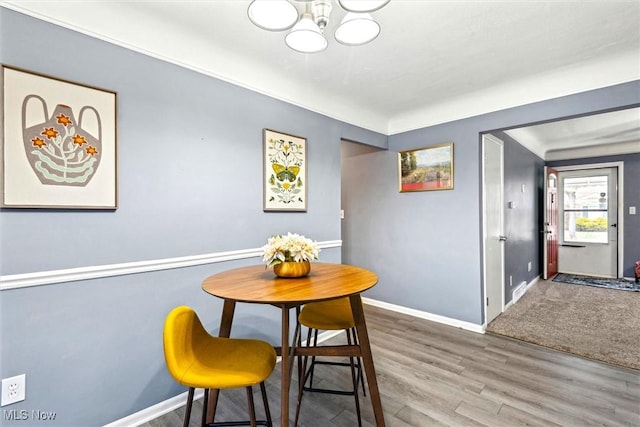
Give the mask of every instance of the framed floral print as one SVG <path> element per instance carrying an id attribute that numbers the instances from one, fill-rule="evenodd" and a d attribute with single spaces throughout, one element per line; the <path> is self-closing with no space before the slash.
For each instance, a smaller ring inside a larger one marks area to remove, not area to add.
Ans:
<path id="1" fill-rule="evenodd" d="M 2 196 L 1 207 L 6 208 L 106 209 L 117 209 L 116 93 L 105 90 L 87 86 L 3 65 L 1 75 L 3 95 L 2 122 Z"/>
<path id="2" fill-rule="evenodd" d="M 263 129 L 263 181 L 263 211 L 307 211 L 307 175 L 306 138 L 287 134 L 268 129 Z"/>
<path id="3" fill-rule="evenodd" d="M 445 143 L 412 150 L 401 151 L 398 156 L 399 166 L 399 192 L 405 192 L 425 191 L 438 190 L 449 190 L 453 189 L 454 177 L 454 172 L 453 143 Z"/>

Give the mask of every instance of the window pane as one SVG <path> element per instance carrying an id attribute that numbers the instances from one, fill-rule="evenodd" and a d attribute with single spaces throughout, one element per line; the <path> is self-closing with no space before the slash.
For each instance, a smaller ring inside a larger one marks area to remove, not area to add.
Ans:
<path id="1" fill-rule="evenodd" d="M 564 229 L 563 240 L 567 242 L 600 243 L 608 243 L 608 201 L 607 197 L 608 181 L 608 176 L 589 176 L 583 177 L 565 178 L 564 183 Z"/>
<path id="2" fill-rule="evenodd" d="M 607 209 L 607 196 L 608 176 L 591 176 L 587 177 L 566 178 L 564 181 L 564 209 L 571 209 L 590 210 L 595 209 Z"/>
<path id="3" fill-rule="evenodd" d="M 564 219 L 564 242 L 608 243 L 608 225 L 607 212 L 592 212 L 584 211 L 576 212 L 565 212 Z"/>

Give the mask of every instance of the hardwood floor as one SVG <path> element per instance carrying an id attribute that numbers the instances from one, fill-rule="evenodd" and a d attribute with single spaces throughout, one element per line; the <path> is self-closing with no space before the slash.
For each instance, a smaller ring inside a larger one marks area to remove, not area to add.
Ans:
<path id="1" fill-rule="evenodd" d="M 489 334 L 478 334 L 370 306 L 365 306 L 367 321 L 387 427 L 424 426 L 631 426 L 640 426 L 640 371 L 609 365 L 519 341 Z M 353 397 L 305 392 L 299 425 L 305 427 L 357 427 Z M 247 419 L 246 396 L 243 389 L 221 392 L 218 419 Z M 339 368 L 320 367 L 316 374 L 316 380 L 346 388 L 350 386 L 350 373 Z M 275 425 L 279 425 L 279 366 L 266 383 Z M 184 407 L 142 425 L 147 427 L 181 426 Z M 360 397 L 364 426 L 374 426 L 375 422 L 368 397 Z M 194 402 L 191 425 L 199 426 L 201 401 Z M 263 414 L 259 392 L 256 387 L 255 396 L 258 417 Z M 292 388 L 292 419 L 294 414 L 297 385 L 294 381 Z M 327 342 L 342 342 L 345 338 L 341 335 Z"/>

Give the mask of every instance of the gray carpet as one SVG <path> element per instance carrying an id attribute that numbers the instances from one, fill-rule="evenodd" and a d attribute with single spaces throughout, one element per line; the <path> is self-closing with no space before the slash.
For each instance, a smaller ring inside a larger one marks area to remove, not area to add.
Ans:
<path id="1" fill-rule="evenodd" d="M 524 296 L 488 325 L 487 332 L 495 333 L 609 363 L 640 370 L 640 292 L 621 292 L 616 290 L 548 281 L 539 281 L 531 287 Z"/>

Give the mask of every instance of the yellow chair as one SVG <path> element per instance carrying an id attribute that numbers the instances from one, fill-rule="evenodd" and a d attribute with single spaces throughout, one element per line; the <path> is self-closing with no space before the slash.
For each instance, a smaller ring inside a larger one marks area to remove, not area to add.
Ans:
<path id="1" fill-rule="evenodd" d="M 209 426 L 234 425 L 259 425 L 272 426 L 272 424 L 264 382 L 271 374 L 276 364 L 276 353 L 273 347 L 267 342 L 249 339 L 225 338 L 211 336 L 205 329 L 193 309 L 182 305 L 172 310 L 166 318 L 163 336 L 165 361 L 169 372 L 176 382 L 189 388 L 187 403 L 184 420 L 184 427 L 188 427 L 195 388 L 205 388 L 203 405 L 202 426 L 205 425 L 209 389 L 224 389 L 245 387 L 247 392 L 250 420 L 246 422 L 224 422 L 209 424 Z M 252 389 L 252 385 L 260 384 L 261 391 L 265 409 L 266 421 L 256 421 Z"/>
<path id="2" fill-rule="evenodd" d="M 362 426 L 358 393 L 358 385 L 362 381 L 362 392 L 366 395 L 360 362 L 360 358 L 350 357 L 349 363 L 343 362 L 318 360 L 312 355 L 310 364 L 307 368 L 308 357 L 304 357 L 302 365 L 299 370 L 299 390 L 295 421 L 297 426 L 303 393 L 305 391 L 354 396 L 358 421 L 358 425 Z M 310 303 L 304 305 L 298 317 L 298 322 L 308 328 L 307 346 L 317 346 L 318 330 L 345 330 L 348 344 L 357 344 L 357 336 L 349 299 L 348 297 L 333 300 Z M 314 368 L 317 365 L 349 366 L 351 370 L 353 389 L 349 390 L 339 390 L 313 387 Z M 311 344 L 312 338 L 313 334 L 313 344 Z"/>

